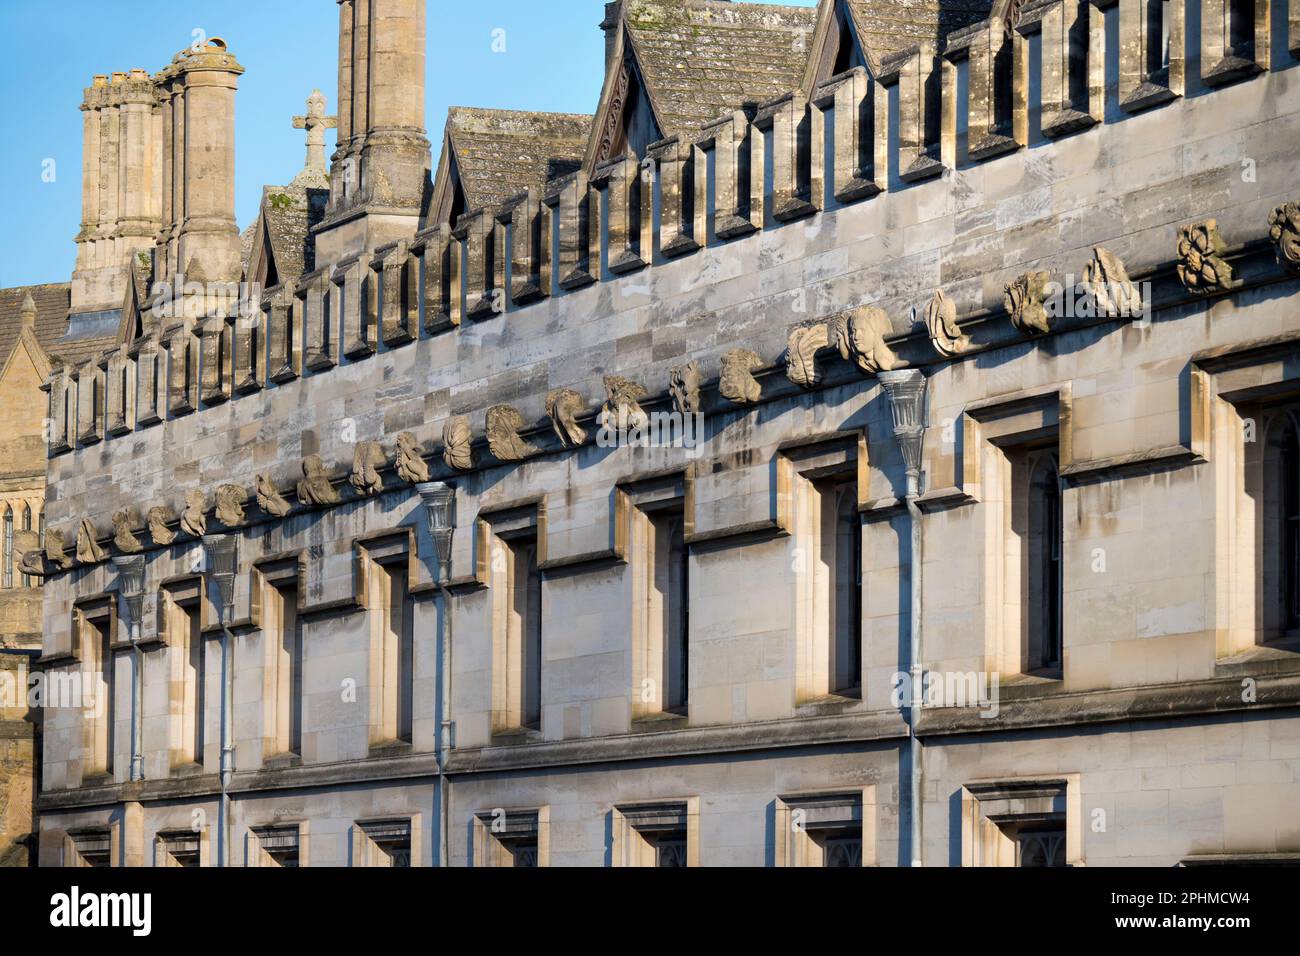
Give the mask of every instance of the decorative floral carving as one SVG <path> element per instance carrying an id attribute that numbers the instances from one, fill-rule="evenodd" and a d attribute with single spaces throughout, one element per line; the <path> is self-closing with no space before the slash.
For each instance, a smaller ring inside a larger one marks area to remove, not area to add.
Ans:
<path id="1" fill-rule="evenodd" d="M 937 289 L 925 309 L 925 321 L 932 345 L 939 355 L 948 358 L 961 354 L 969 347 L 970 337 L 963 334 L 957 320 L 956 302 L 944 294 L 943 289 Z"/>
<path id="2" fill-rule="evenodd" d="M 380 493 L 383 489 L 383 482 L 379 472 L 387 463 L 386 456 L 379 442 L 368 441 L 356 443 L 350 482 L 357 494 L 368 497 Z"/>
<path id="3" fill-rule="evenodd" d="M 245 521 L 244 505 L 248 499 L 247 491 L 242 486 L 231 484 L 223 484 L 217 488 L 215 495 L 216 507 L 215 515 L 219 522 L 229 528 L 237 528 L 243 525 Z"/>
<path id="4" fill-rule="evenodd" d="M 134 554 L 143 550 L 142 544 L 132 531 L 132 516 L 129 508 L 120 510 L 112 515 L 112 522 L 114 529 L 114 543 L 118 550 L 125 554 Z"/>
<path id="5" fill-rule="evenodd" d="M 166 526 L 170 522 L 176 520 L 176 513 L 169 507 L 164 505 L 151 508 L 147 515 L 147 523 L 150 536 L 155 545 L 164 546 L 170 545 L 176 537 L 176 533 Z"/>
<path id="6" fill-rule="evenodd" d="M 1093 248 L 1093 257 L 1084 269 L 1083 286 L 1095 303 L 1097 314 L 1111 316 L 1128 316 L 1140 313 L 1142 309 L 1142 296 L 1129 278 L 1125 266 L 1120 258 L 1099 245 Z"/>
<path id="7" fill-rule="evenodd" d="M 599 415 L 600 424 L 604 427 L 617 430 L 643 428 L 648 422 L 648 417 L 638 402 L 649 394 L 642 385 L 618 376 L 605 376 L 603 381 L 606 392 L 606 400 Z"/>
<path id="8" fill-rule="evenodd" d="M 700 392 L 702 377 L 698 361 L 691 360 L 684 365 L 673 368 L 670 374 L 670 391 L 677 411 L 682 415 L 692 415 L 700 413 Z"/>
<path id="9" fill-rule="evenodd" d="M 1020 331 L 1028 334 L 1049 332 L 1050 328 L 1050 319 L 1045 305 L 1046 287 L 1051 275 L 1046 272 L 1027 272 L 1004 286 L 1004 304 L 1014 326 Z"/>
<path id="10" fill-rule="evenodd" d="M 1275 247 L 1275 253 L 1280 264 L 1294 271 L 1300 271 L 1300 202 L 1288 202 L 1276 207 L 1269 216 L 1269 236 Z"/>
<path id="11" fill-rule="evenodd" d="M 811 388 L 821 381 L 821 372 L 816 363 L 816 352 L 830 344 L 830 332 L 827 324 L 822 322 L 794 327 L 789 333 L 786 356 L 787 376 L 792 382 L 806 388 Z"/>
<path id="12" fill-rule="evenodd" d="M 256 501 L 259 507 L 266 513 L 274 517 L 283 517 L 291 511 L 291 504 L 278 492 L 270 475 L 266 473 L 256 475 L 255 486 Z"/>
<path id="13" fill-rule="evenodd" d="M 577 424 L 576 417 L 582 413 L 584 402 L 582 395 L 573 389 L 562 388 L 551 391 L 547 396 L 546 403 L 547 414 L 551 419 L 554 431 L 564 446 L 571 447 L 580 445 L 586 440 L 587 432 Z"/>
<path id="14" fill-rule="evenodd" d="M 296 490 L 299 501 L 305 505 L 326 505 L 338 503 L 342 497 L 334 487 L 319 456 L 312 454 L 303 459 L 302 464 L 303 478 L 297 483 Z"/>
<path id="15" fill-rule="evenodd" d="M 107 555 L 97 540 L 97 532 L 92 521 L 87 518 L 80 522 L 77 533 L 76 556 L 78 561 L 83 564 L 98 564 L 106 560 Z"/>
<path id="16" fill-rule="evenodd" d="M 898 363 L 897 356 L 885 342 L 885 336 L 893 330 L 890 321 L 883 309 L 872 306 L 862 306 L 847 313 L 843 313 L 833 318 L 829 325 L 830 339 L 845 360 L 851 360 L 864 372 L 870 374 L 892 370 Z"/>
<path id="17" fill-rule="evenodd" d="M 15 560 L 21 573 L 33 576 L 44 577 L 48 572 L 45 560 L 40 547 L 40 537 L 38 532 L 27 530 L 15 530 L 13 536 Z"/>
<path id="18" fill-rule="evenodd" d="M 65 537 L 63 532 L 49 527 L 46 532 L 45 545 L 45 556 L 48 561 L 61 569 L 66 570 L 72 567 L 73 561 L 66 553 Z"/>
<path id="19" fill-rule="evenodd" d="M 493 456 L 502 461 L 520 461 L 537 450 L 522 438 L 517 432 L 527 424 L 521 413 L 511 405 L 499 404 L 488 408 L 486 415 L 486 426 L 488 445 Z"/>
<path id="20" fill-rule="evenodd" d="M 180 517 L 180 527 L 182 531 L 196 537 L 200 537 L 206 533 L 206 499 L 204 493 L 199 490 L 193 490 L 185 494 L 186 506 Z"/>
<path id="21" fill-rule="evenodd" d="M 473 467 L 472 436 L 469 420 L 465 415 L 449 417 L 444 426 L 443 439 L 444 443 L 443 458 L 448 467 L 457 470 L 467 470 Z"/>
<path id="22" fill-rule="evenodd" d="M 752 373 L 764 365 L 762 358 L 751 349 L 732 349 L 722 355 L 719 391 L 722 396 L 735 404 L 743 405 L 755 403 L 761 395 L 761 387 Z"/>
<path id="23" fill-rule="evenodd" d="M 1228 246 L 1218 231 L 1217 220 L 1209 219 L 1204 222 L 1180 228 L 1177 249 L 1178 263 L 1176 269 L 1179 278 L 1187 289 L 1194 294 L 1203 295 L 1227 289 L 1233 280 L 1233 269 L 1222 257 Z"/>

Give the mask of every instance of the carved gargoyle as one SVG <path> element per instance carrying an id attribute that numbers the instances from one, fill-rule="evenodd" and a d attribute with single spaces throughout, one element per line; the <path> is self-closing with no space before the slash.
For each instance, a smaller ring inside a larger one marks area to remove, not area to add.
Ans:
<path id="1" fill-rule="evenodd" d="M 132 530 L 132 516 L 129 508 L 120 510 L 112 515 L 112 522 L 114 529 L 114 543 L 118 550 L 125 554 L 134 554 L 143 550 L 143 546 Z"/>
<path id="2" fill-rule="evenodd" d="M 274 517 L 283 517 L 291 511 L 291 504 L 278 492 L 270 475 L 266 473 L 256 475 L 255 486 L 256 502 L 263 512 Z"/>
<path id="3" fill-rule="evenodd" d="M 1117 256 L 1100 246 L 1093 248 L 1093 257 L 1085 267 L 1082 285 L 1091 297 L 1098 315 L 1113 316 L 1132 316 L 1140 313 L 1142 309 L 1141 295 L 1130 279 L 1123 262 Z"/>
<path id="4" fill-rule="evenodd" d="M 1200 295 L 1226 290 L 1233 281 L 1233 268 L 1222 257 L 1228 246 L 1218 231 L 1217 220 L 1209 219 L 1204 222 L 1180 228 L 1177 249 L 1178 263 L 1176 269 L 1179 279 L 1190 292 Z"/>
<path id="5" fill-rule="evenodd" d="M 795 326 L 789 333 L 786 354 L 786 370 L 789 380 L 805 388 L 815 387 L 821 380 L 822 375 L 816 361 L 816 352 L 830 345 L 830 332 L 825 322 Z"/>
<path id="6" fill-rule="evenodd" d="M 490 452 L 500 461 L 518 461 L 535 452 L 536 448 L 521 438 L 517 432 L 527 424 L 521 413 L 512 406 L 504 404 L 490 406 L 486 414 L 486 429 Z"/>
<path id="7" fill-rule="evenodd" d="M 163 546 L 171 545 L 177 534 L 167 527 L 168 523 L 176 519 L 175 512 L 169 507 L 164 505 L 151 508 L 147 515 L 147 523 L 151 539 L 156 545 Z"/>
<path id="8" fill-rule="evenodd" d="M 98 564 L 106 560 L 107 556 L 104 550 L 98 543 L 96 530 L 92 521 L 87 518 L 81 521 L 78 527 L 77 535 L 76 556 L 79 563 L 86 564 Z"/>
<path id="9" fill-rule="evenodd" d="M 1027 334 L 1044 333 L 1050 331 L 1050 319 L 1045 304 L 1047 284 L 1051 278 L 1048 272 L 1027 272 L 1004 286 L 1004 305 L 1016 329 Z"/>
<path id="10" fill-rule="evenodd" d="M 302 466 L 303 477 L 297 484 L 296 490 L 299 501 L 305 505 L 325 505 L 337 503 L 341 500 L 340 494 L 334 487 L 319 456 L 312 454 L 303 459 Z"/>
<path id="11" fill-rule="evenodd" d="M 380 493 L 383 489 L 383 481 L 378 471 L 386 465 L 386 456 L 379 442 L 369 441 L 357 443 L 355 447 L 352 472 L 349 480 L 355 491 L 362 496 L 372 496 Z"/>
<path id="12" fill-rule="evenodd" d="M 1292 271 L 1300 271 L 1300 202 L 1293 201 L 1277 206 L 1269 216 L 1269 236 L 1275 247 L 1275 253 L 1279 263 Z"/>
<path id="13" fill-rule="evenodd" d="M 692 360 L 683 365 L 672 369 L 670 375 L 670 392 L 677 410 L 682 416 L 698 414 L 700 410 L 700 391 L 702 377 L 698 361 Z"/>
<path id="14" fill-rule="evenodd" d="M 45 556 L 48 562 L 63 570 L 67 570 L 73 566 L 73 559 L 66 554 L 65 538 L 63 532 L 51 528 L 46 530 L 45 547 Z"/>
<path id="15" fill-rule="evenodd" d="M 448 467 L 457 470 L 467 470 L 473 467 L 472 434 L 468 418 L 462 415 L 450 417 L 444 425 L 443 438 L 444 443 L 443 458 Z"/>
<path id="16" fill-rule="evenodd" d="M 961 354 L 969 347 L 970 337 L 963 334 L 958 326 L 956 303 L 938 288 L 925 308 L 925 322 L 932 345 L 937 353 L 946 358 Z"/>
<path id="17" fill-rule="evenodd" d="M 577 424 L 576 418 L 584 411 L 584 401 L 582 395 L 575 390 L 566 388 L 552 390 L 547 396 L 546 403 L 547 414 L 551 418 L 553 429 L 565 447 L 573 447 L 581 445 L 587 439 L 587 431 Z"/>
<path id="18" fill-rule="evenodd" d="M 246 519 L 244 506 L 248 499 L 247 491 L 241 486 L 232 484 L 223 484 L 217 488 L 215 495 L 216 507 L 215 515 L 219 522 L 229 528 L 237 528 L 243 525 Z"/>
<path id="19" fill-rule="evenodd" d="M 599 416 L 601 427 L 618 430 L 643 428 L 648 422 L 648 417 L 638 402 L 649 394 L 643 386 L 620 376 L 605 376 L 603 380 L 606 393 L 606 399 Z"/>
<path id="20" fill-rule="evenodd" d="M 185 494 L 186 506 L 180 517 L 180 529 L 184 532 L 195 537 L 202 537 L 206 532 L 206 498 L 203 492 L 199 490 L 193 490 Z"/>
<path id="21" fill-rule="evenodd" d="M 762 358 L 752 350 L 740 348 L 731 350 L 723 354 L 721 361 L 721 372 L 719 386 L 719 391 L 722 396 L 735 404 L 744 405 L 755 403 L 760 396 L 761 387 L 752 373 L 764 365 Z"/>
<path id="22" fill-rule="evenodd" d="M 40 545 L 40 537 L 38 532 L 27 530 L 14 530 L 13 535 L 14 559 L 19 573 L 40 577 L 44 577 L 48 573 L 46 563 Z"/>
<path id="23" fill-rule="evenodd" d="M 835 345 L 844 359 L 853 361 L 864 372 L 870 374 L 892 370 L 898 363 L 897 357 L 885 341 L 885 336 L 893 330 L 890 321 L 883 309 L 872 306 L 862 306 L 849 312 L 834 316 L 829 325 L 831 342 Z"/>
<path id="24" fill-rule="evenodd" d="M 414 433 L 403 431 L 397 436 L 396 443 L 397 447 L 395 467 L 398 475 L 404 481 L 415 484 L 429 481 L 430 477 L 428 466 L 422 455 Z"/>

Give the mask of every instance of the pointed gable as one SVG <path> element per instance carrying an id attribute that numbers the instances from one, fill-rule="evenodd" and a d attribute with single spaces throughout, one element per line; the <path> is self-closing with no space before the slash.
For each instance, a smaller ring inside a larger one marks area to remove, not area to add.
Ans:
<path id="1" fill-rule="evenodd" d="M 455 107 L 449 111 L 429 212 L 429 223 L 452 223 L 460 213 L 498 204 L 533 186 L 577 170 L 590 135 L 592 119 L 590 115 Z"/>
<path id="2" fill-rule="evenodd" d="M 259 283 L 262 288 L 271 288 L 295 279 L 315 268 L 313 227 L 323 219 L 328 198 L 328 189 L 300 184 L 285 186 L 265 186 L 257 217 L 251 229 L 245 272 L 248 281 Z"/>
<path id="3" fill-rule="evenodd" d="M 819 6 L 817 30 L 805 85 L 809 90 L 826 79 L 860 64 L 874 75 L 882 60 L 925 41 L 940 49 L 949 33 L 988 18 L 997 0 L 822 0 Z"/>
<path id="4" fill-rule="evenodd" d="M 817 8 L 710 0 L 622 0 L 593 135 L 583 164 L 586 169 L 628 148 L 639 153 L 638 140 L 677 136 L 692 139 L 701 128 L 729 110 L 755 106 L 801 87 L 818 15 Z"/>

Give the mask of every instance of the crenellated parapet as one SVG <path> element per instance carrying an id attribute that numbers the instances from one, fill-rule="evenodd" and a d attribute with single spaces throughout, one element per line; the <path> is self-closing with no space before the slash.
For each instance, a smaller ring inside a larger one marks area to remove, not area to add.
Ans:
<path id="1" fill-rule="evenodd" d="M 380 443 L 385 459 L 366 450 L 367 489 L 402 488 L 401 473 L 443 478 L 474 470 L 513 466 L 587 445 L 636 385 L 638 408 L 732 409 L 809 394 L 893 368 L 957 363 L 1014 344 L 1050 351 L 1054 338 L 1091 325 L 1128 321 L 1280 281 L 1297 262 L 1294 183 L 1274 184 L 1268 213 L 1218 222 L 1219 197 L 1207 197 L 1202 211 L 1143 234 L 1141 247 L 1105 245 L 1117 230 L 1070 225 L 1076 206 L 1053 198 L 1057 232 L 1027 254 L 1002 256 L 997 243 L 1021 225 L 979 208 L 972 183 L 1011 177 L 1031 159 L 1040 167 L 1084 139 L 1123 127 L 1138 110 L 1171 109 L 1185 123 L 1294 64 L 1270 60 L 1267 23 L 1251 34 L 1232 27 L 1237 5 L 1204 6 L 1240 44 L 1198 56 L 1195 78 L 1173 52 L 1158 71 L 1144 32 L 1108 49 L 1108 19 L 1126 16 L 1127 4 L 1029 2 L 1015 12 L 965 26 L 939 44 L 919 43 L 764 102 L 738 107 L 691 131 L 606 156 L 589 168 L 571 170 L 371 249 L 321 259 L 317 268 L 241 299 L 237 307 L 164 317 L 149 334 L 78 367 L 57 367 L 49 377 L 52 458 L 196 415 L 204 422 L 222 405 L 307 403 L 363 378 L 375 362 L 374 390 L 425 395 L 419 414 L 369 416 L 352 401 L 337 412 L 362 424 L 347 445 L 324 451 L 309 476 L 253 474 L 238 479 L 250 501 L 250 521 L 278 520 L 300 479 L 317 490 L 290 510 L 354 501 L 356 483 L 346 480 L 358 442 Z M 718 323 L 711 302 L 715 283 L 753 281 L 752 296 L 781 291 L 796 300 L 818 284 L 817 265 L 798 275 L 781 272 L 782 230 L 803 230 L 827 260 L 902 256 L 913 239 L 891 225 L 921 202 L 958 222 L 932 250 L 937 265 L 918 281 L 905 270 L 848 300 L 825 288 L 767 327 L 748 324 L 740 306 Z M 611 319 L 631 326 L 625 310 L 653 302 L 661 279 L 703 289 L 695 301 L 644 321 L 682 323 L 683 349 L 661 363 L 658 353 L 614 345 L 577 369 L 529 337 L 546 325 L 555 335 L 587 322 L 594 340 Z M 1091 303 L 1084 314 L 1062 314 L 1064 299 Z M 1022 186 L 1024 205 L 1053 182 Z M 148 506 L 181 507 L 163 494 Z M 1099 186 L 1118 196 L 1130 183 Z M 1190 85 L 1203 95 L 1177 102 Z"/>

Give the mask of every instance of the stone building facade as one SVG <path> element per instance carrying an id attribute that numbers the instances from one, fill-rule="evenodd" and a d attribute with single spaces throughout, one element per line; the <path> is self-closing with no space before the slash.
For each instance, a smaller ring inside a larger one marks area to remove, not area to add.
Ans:
<path id="1" fill-rule="evenodd" d="M 427 11 L 421 0 L 340 0 L 338 137 L 323 203 L 269 189 L 244 263 L 233 214 L 233 114 L 240 66 L 223 40 L 182 53 L 154 77 L 138 127 L 156 137 L 126 179 L 152 240 L 124 239 L 110 260 L 128 291 L 115 347 L 49 374 L 49 503 L 45 548 L 22 559 L 45 577 L 43 675 L 81 678 L 79 705 L 47 707 L 40 801 L 40 861 L 56 865 L 1162 865 L 1300 859 L 1300 441 L 1298 437 L 1300 25 L 1296 4 L 1204 3 L 1194 31 L 1179 5 L 1118 2 L 825 0 L 815 9 L 697 0 L 623 0 L 605 5 L 606 73 L 593 117 L 454 109 L 435 168 L 422 114 Z"/>
<path id="2" fill-rule="evenodd" d="M 42 544 L 45 521 L 45 410 L 41 386 L 54 366 L 86 359 L 110 343 L 92 323 L 69 323 L 70 288 L 67 283 L 0 289 L 0 866 L 24 865 L 35 860 L 35 787 L 40 716 L 39 700 L 31 694 L 31 662 L 41 654 L 42 578 L 24 573 L 21 563 L 23 549 Z"/>

